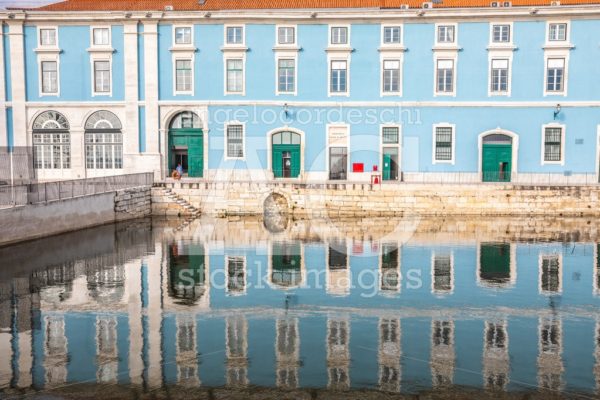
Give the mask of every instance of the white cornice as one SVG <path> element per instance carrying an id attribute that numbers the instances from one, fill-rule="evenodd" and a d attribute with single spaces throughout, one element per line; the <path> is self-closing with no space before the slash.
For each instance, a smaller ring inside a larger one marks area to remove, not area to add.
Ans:
<path id="1" fill-rule="evenodd" d="M 418 9 L 401 10 L 397 9 L 299 9 L 277 10 L 234 10 L 210 11 L 210 18 L 205 17 L 206 11 L 149 11 L 145 12 L 105 11 L 59 12 L 31 11 L 0 11 L 0 20 L 13 21 L 19 20 L 36 21 L 59 20 L 63 21 L 118 20 L 125 21 L 138 20 L 142 22 L 175 21 L 187 20 L 196 23 L 212 23 L 216 20 L 248 20 L 301 21 L 315 23 L 325 23 L 329 20 L 387 20 L 391 19 L 417 22 L 432 19 L 465 19 L 465 20 L 494 18 L 499 19 L 509 19 L 522 18 L 530 20 L 535 19 L 545 19 L 549 17 L 565 17 L 574 16 L 589 17 L 600 16 L 600 7 L 593 5 L 558 6 L 536 7 L 536 14 L 531 14 L 531 7 L 489 8 L 441 8 L 424 10 Z M 14 15 L 13 19 L 8 18 L 10 14 Z M 311 16 L 316 12 L 316 17 Z"/>

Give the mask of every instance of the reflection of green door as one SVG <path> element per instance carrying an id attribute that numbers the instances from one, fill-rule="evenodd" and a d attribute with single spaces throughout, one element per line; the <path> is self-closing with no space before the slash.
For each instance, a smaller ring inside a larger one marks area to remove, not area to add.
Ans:
<path id="1" fill-rule="evenodd" d="M 192 244 L 181 246 L 175 244 L 169 245 L 169 295 L 175 298 L 190 300 L 195 300 L 202 296 L 203 291 L 200 288 L 205 284 L 205 259 L 203 246 Z"/>
<path id="2" fill-rule="evenodd" d="M 480 250 L 480 276 L 482 280 L 500 283 L 509 281 L 511 277 L 510 266 L 510 244 L 498 243 L 496 244 L 482 244 Z"/>
<path id="3" fill-rule="evenodd" d="M 274 243 L 272 249 L 272 274 L 271 278 L 273 283 L 282 286 L 293 286 L 298 285 L 301 281 L 301 248 L 300 243 Z"/>
<path id="4" fill-rule="evenodd" d="M 177 166 L 178 160 L 177 155 L 182 153 L 187 155 L 187 166 L 184 165 L 184 171 L 186 168 L 189 177 L 203 177 L 203 133 L 201 129 L 184 128 L 182 129 L 169 129 L 169 167 L 172 172 Z"/>
<path id="5" fill-rule="evenodd" d="M 512 152 L 512 144 L 485 144 L 484 142 L 482 152 L 482 177 L 484 182 L 511 182 Z"/>

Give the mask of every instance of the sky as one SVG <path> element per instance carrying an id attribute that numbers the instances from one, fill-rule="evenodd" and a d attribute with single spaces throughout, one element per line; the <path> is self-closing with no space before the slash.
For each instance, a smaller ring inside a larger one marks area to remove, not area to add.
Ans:
<path id="1" fill-rule="evenodd" d="M 0 9 L 7 7 L 21 7 L 25 8 L 38 6 L 54 2 L 61 1 L 59 0 L 0 0 Z"/>

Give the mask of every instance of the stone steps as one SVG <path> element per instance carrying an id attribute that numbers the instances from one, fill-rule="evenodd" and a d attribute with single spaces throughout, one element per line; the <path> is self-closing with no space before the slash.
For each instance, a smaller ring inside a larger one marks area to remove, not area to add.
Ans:
<path id="1" fill-rule="evenodd" d="M 166 204 L 165 214 L 169 215 L 188 216 L 194 218 L 201 216 L 201 210 L 197 208 L 181 197 L 170 188 L 160 187 L 162 188 L 158 188 L 160 192 L 159 196 L 162 204 Z M 188 221 L 186 225 L 190 225 Z M 154 196 L 157 196 L 156 192 Z"/>

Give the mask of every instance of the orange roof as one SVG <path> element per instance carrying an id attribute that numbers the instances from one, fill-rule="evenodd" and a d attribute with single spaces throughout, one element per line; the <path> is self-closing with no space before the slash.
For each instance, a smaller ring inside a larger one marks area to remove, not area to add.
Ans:
<path id="1" fill-rule="evenodd" d="M 36 11 L 146 11 L 157 10 L 164 11 L 166 7 L 171 6 L 176 11 L 204 11 L 264 9 L 359 9 L 363 8 L 388 9 L 398 8 L 402 5 L 406 4 L 413 8 L 421 8 L 424 0 L 205 0 L 204 4 L 200 4 L 199 0 L 68 0 L 32 9 Z M 473 8 L 490 7 L 491 2 L 496 0 L 444 0 L 438 4 L 434 4 L 434 8 Z M 512 6 L 547 6 L 551 5 L 551 0 L 511 0 Z M 585 5 L 600 4 L 600 0 L 561 0 L 561 5 Z"/>

